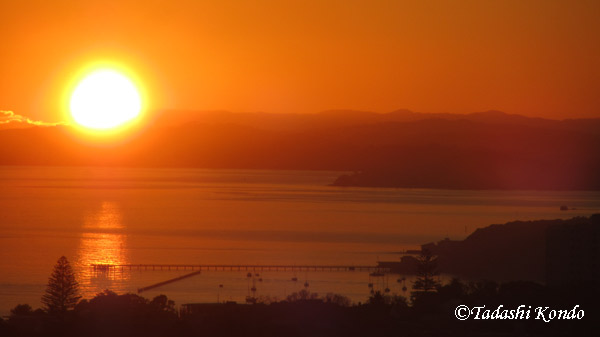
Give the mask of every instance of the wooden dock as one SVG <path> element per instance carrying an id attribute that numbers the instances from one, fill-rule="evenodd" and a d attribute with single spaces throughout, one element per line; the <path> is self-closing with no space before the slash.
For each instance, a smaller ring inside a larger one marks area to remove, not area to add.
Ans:
<path id="1" fill-rule="evenodd" d="M 352 265 L 270 265 L 236 264 L 92 264 L 91 267 L 96 271 L 138 270 L 143 271 L 170 270 L 210 271 L 274 271 L 279 272 L 284 271 L 294 271 L 298 272 L 309 271 L 376 271 L 385 272 L 390 268 L 383 268 L 378 266 Z"/>

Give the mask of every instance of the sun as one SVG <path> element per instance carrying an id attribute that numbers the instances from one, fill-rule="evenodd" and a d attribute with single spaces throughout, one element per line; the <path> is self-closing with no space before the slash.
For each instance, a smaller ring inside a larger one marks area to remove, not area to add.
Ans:
<path id="1" fill-rule="evenodd" d="M 98 69 L 89 74 L 78 83 L 71 95 L 70 102 L 70 110 L 73 120 L 78 124 L 83 127 L 95 130 L 108 130 L 120 127 L 133 121 L 139 116 L 142 109 L 142 100 L 139 92 L 135 85 L 128 77 L 117 71 L 112 69 Z"/>

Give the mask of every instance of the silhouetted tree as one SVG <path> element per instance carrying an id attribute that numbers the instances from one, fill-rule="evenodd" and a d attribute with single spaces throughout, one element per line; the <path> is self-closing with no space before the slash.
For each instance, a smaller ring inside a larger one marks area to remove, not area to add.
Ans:
<path id="1" fill-rule="evenodd" d="M 390 297 L 389 296 L 385 296 L 382 292 L 378 291 L 377 291 L 371 295 L 366 303 L 372 306 L 381 306 L 388 305 L 390 301 Z"/>
<path id="2" fill-rule="evenodd" d="M 433 290 L 440 286 L 439 282 L 436 278 L 439 274 L 437 267 L 437 257 L 432 254 L 428 249 L 424 249 L 421 253 L 417 260 L 417 278 L 413 285 L 413 289 L 417 291 L 426 292 Z"/>
<path id="3" fill-rule="evenodd" d="M 161 294 L 161 295 L 156 296 L 151 302 L 150 300 L 150 305 L 156 308 L 158 311 L 162 311 L 170 313 L 176 313 L 175 307 L 175 303 L 173 300 L 169 300 L 166 295 Z"/>
<path id="4" fill-rule="evenodd" d="M 411 293 L 411 300 L 414 308 L 418 310 L 433 310 L 439 305 L 439 294 L 433 291 L 440 287 L 440 283 L 437 279 L 437 275 L 439 275 L 437 268 L 437 258 L 428 249 L 423 249 L 420 255 L 417 259 L 417 268 L 416 272 L 417 278 L 413 284 L 413 291 Z"/>
<path id="5" fill-rule="evenodd" d="M 42 336 L 40 333 L 44 327 L 45 315 L 46 315 L 44 311 L 40 309 L 33 310 L 31 306 L 27 304 L 19 304 L 10 310 L 10 315 L 8 318 L 7 324 L 5 328 L 8 329 L 3 334 L 0 328 L 0 336 Z M 8 333 L 9 329 L 11 333 Z"/>
<path id="6" fill-rule="evenodd" d="M 479 301 L 479 303 L 490 303 L 493 299 L 497 297 L 499 285 L 496 281 L 482 280 L 479 281 L 473 281 L 468 283 L 467 290 L 468 294 L 470 298 Z"/>
<path id="7" fill-rule="evenodd" d="M 316 300 L 319 298 L 317 293 L 312 293 L 305 289 L 303 289 L 298 292 L 295 292 L 287 296 L 287 301 L 290 302 L 301 301 L 312 300 Z"/>
<path id="8" fill-rule="evenodd" d="M 350 307 L 351 303 L 351 300 L 347 297 L 339 294 L 329 293 L 324 297 L 324 302 L 329 303 L 330 303 L 343 307 Z"/>
<path id="9" fill-rule="evenodd" d="M 66 257 L 62 256 L 58 260 L 50 277 L 47 286 L 46 292 L 42 297 L 41 301 L 48 313 L 63 313 L 70 309 L 74 308 L 81 296 L 79 296 L 79 287 L 72 269 Z"/>
<path id="10" fill-rule="evenodd" d="M 80 301 L 75 308 L 73 317 L 79 320 L 78 329 L 76 336 L 102 337 L 107 336 L 180 336 L 174 330 L 177 320 L 177 313 L 175 309 L 175 303 L 162 294 L 150 300 L 135 294 L 128 293 L 120 295 L 110 290 L 105 290 L 88 301 L 84 300 Z"/>
<path id="11" fill-rule="evenodd" d="M 27 304 L 20 304 L 11 309 L 11 316 L 20 316 L 31 315 L 33 314 L 33 310 L 31 306 Z"/>
<path id="12" fill-rule="evenodd" d="M 457 278 L 453 278 L 450 283 L 440 286 L 437 289 L 438 295 L 439 293 L 441 301 L 458 300 L 462 299 L 466 296 L 467 286 L 463 283 Z"/>

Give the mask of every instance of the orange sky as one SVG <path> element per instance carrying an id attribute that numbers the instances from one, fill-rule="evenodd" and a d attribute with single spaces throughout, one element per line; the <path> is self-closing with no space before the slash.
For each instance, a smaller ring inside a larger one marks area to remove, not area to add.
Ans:
<path id="1" fill-rule="evenodd" d="M 48 122 L 60 121 L 62 105 L 60 96 L 77 72 L 91 62 L 106 60 L 122 63 L 138 74 L 151 98 L 150 108 L 283 112 L 316 112 L 321 110 L 346 108 L 385 112 L 401 108 L 424 112 L 470 112 L 496 109 L 512 113 L 553 118 L 600 117 L 600 1 L 332 1 L 326 0 L 274 1 L 39 1 L 9 0 L 0 2 L 0 109 Z"/>

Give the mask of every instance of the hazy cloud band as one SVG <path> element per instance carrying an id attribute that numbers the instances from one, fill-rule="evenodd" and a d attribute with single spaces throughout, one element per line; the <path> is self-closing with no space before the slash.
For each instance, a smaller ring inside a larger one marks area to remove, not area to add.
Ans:
<path id="1" fill-rule="evenodd" d="M 27 124 L 39 126 L 51 126 L 62 125 L 67 124 L 64 122 L 49 122 L 39 121 L 33 120 L 27 117 L 17 114 L 12 111 L 0 110 L 0 124 L 9 124 L 14 123 Z"/>

